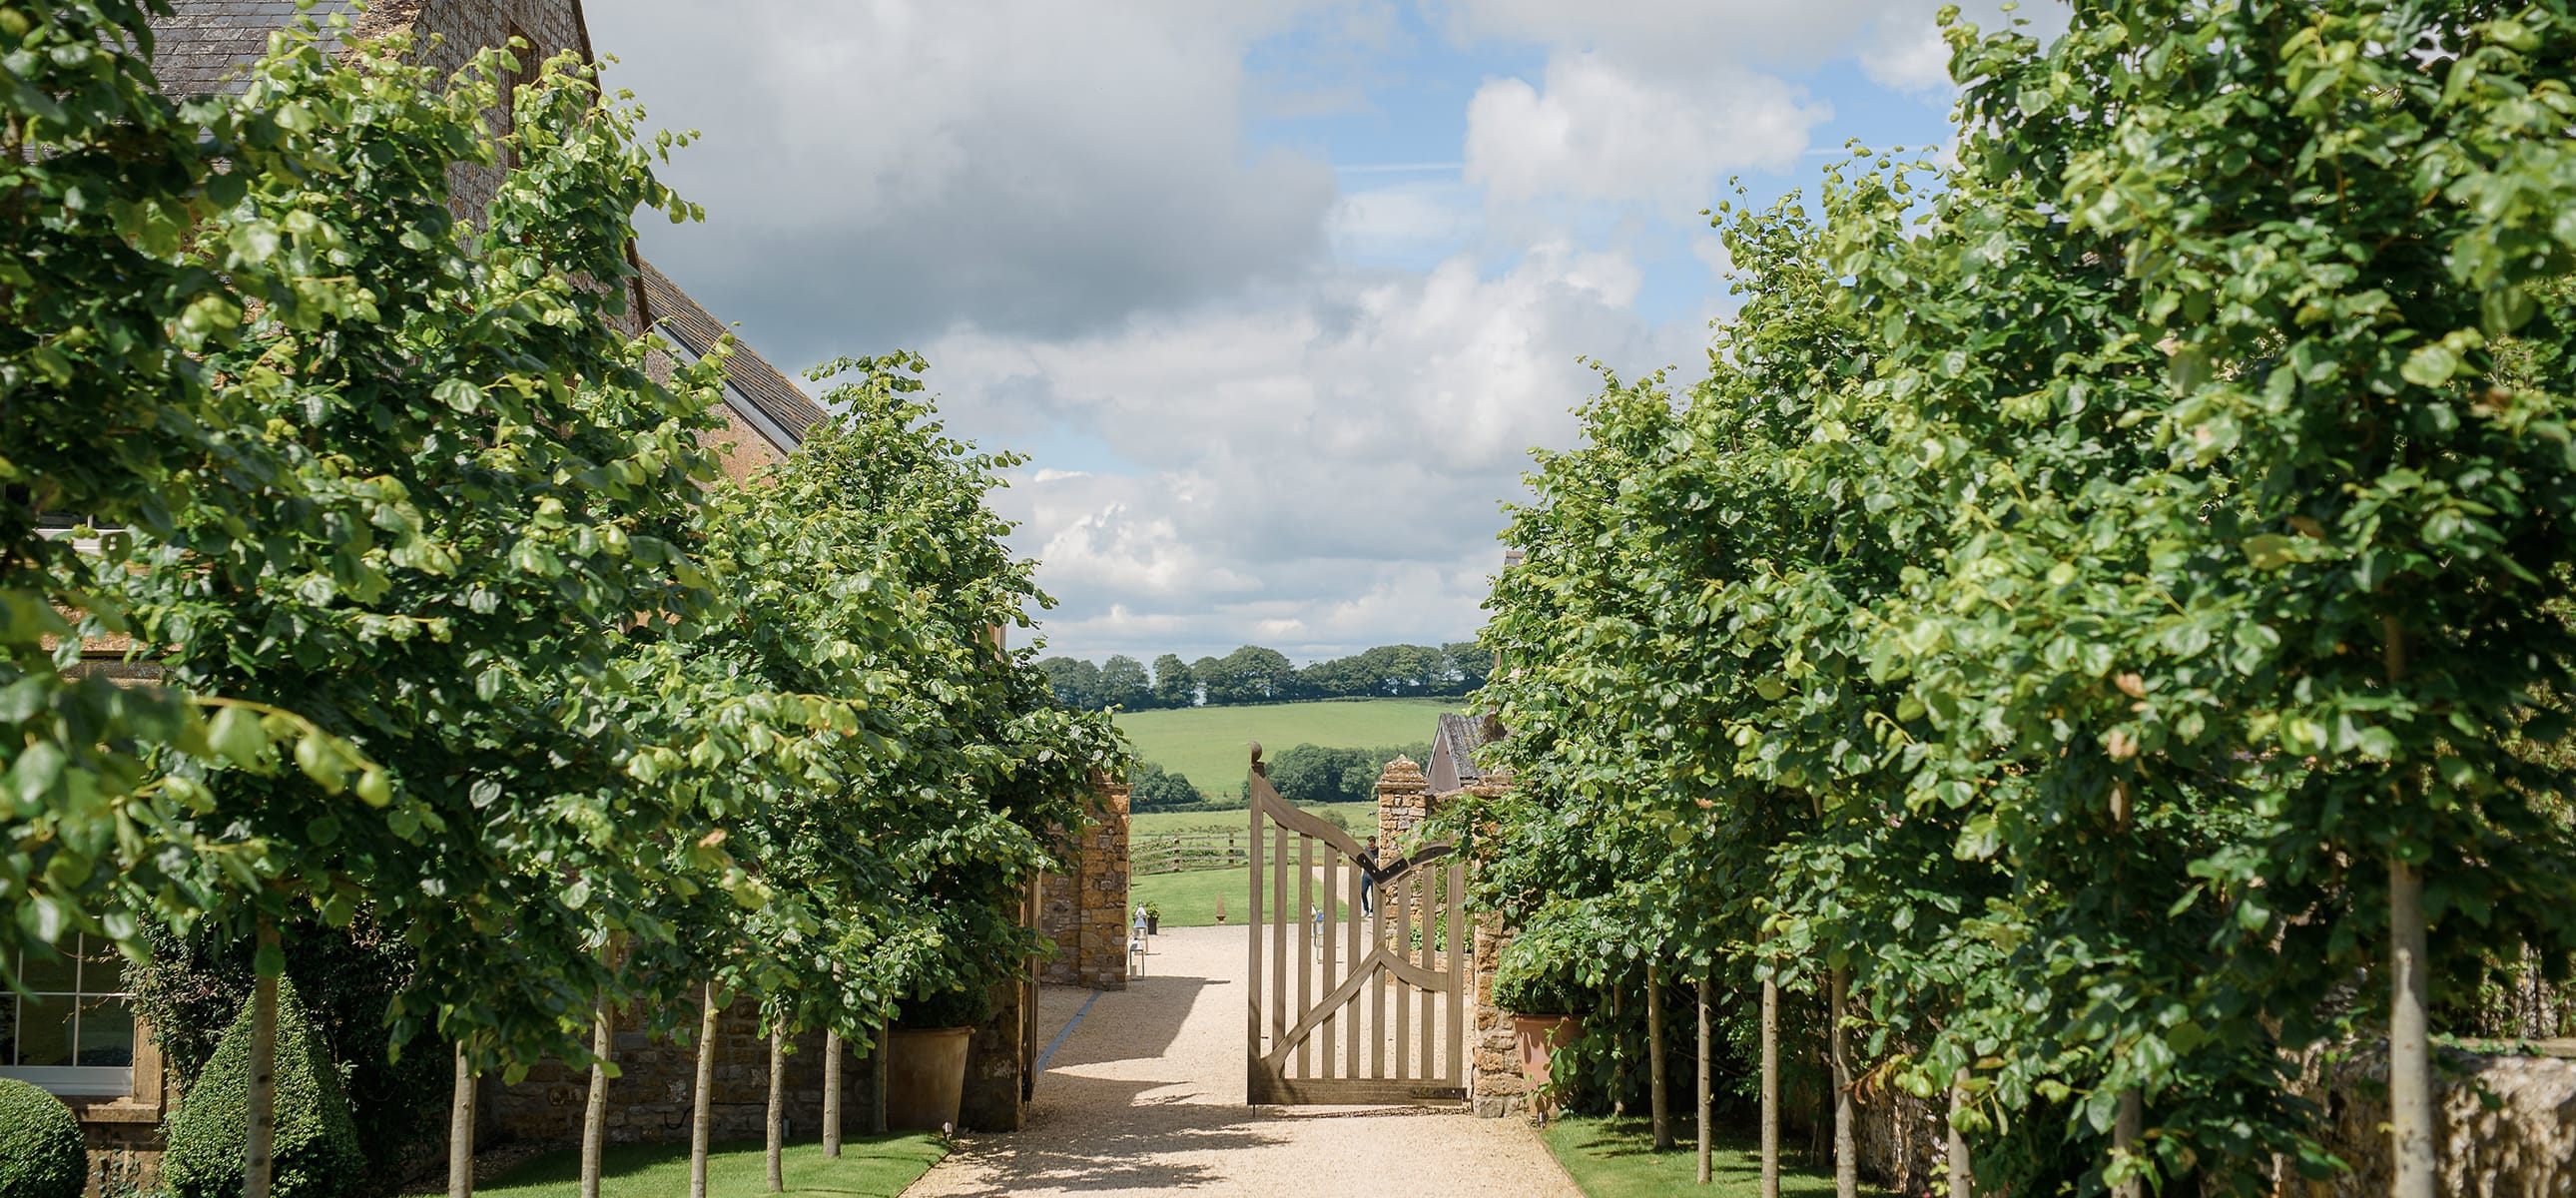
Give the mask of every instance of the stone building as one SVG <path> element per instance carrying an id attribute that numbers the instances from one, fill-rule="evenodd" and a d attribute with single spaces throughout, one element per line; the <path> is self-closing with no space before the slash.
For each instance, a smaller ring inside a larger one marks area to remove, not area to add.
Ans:
<path id="1" fill-rule="evenodd" d="M 160 1125 L 169 1107 L 163 1062 L 150 1031 L 133 1016 L 115 952 L 104 945 L 82 942 L 70 962 L 28 972 L 29 996 L 0 995 L 0 1076 L 28 1080 L 55 1092 L 74 1108 L 107 1171 L 130 1182 L 157 1165 Z M 568 50 L 593 58 L 580 0 L 378 0 L 362 12 L 342 0 L 325 0 L 309 10 L 320 24 L 336 13 L 353 13 L 347 34 L 356 40 L 406 32 L 421 39 L 429 66 L 453 72 L 481 48 L 523 38 L 535 49 L 520 57 L 528 73 L 545 57 Z M 172 0 L 172 13 L 153 18 L 155 74 L 165 94 L 180 98 L 238 90 L 240 69 L 266 53 L 272 35 L 300 13 L 296 0 Z M 796 385 L 747 347 L 736 344 L 724 361 L 723 430 L 704 433 L 729 477 L 744 479 L 789 455 L 824 414 Z M 672 356 L 656 363 L 661 372 L 714 353 L 727 328 L 629 246 L 636 277 L 624 281 L 627 332 L 653 329 L 669 343 Z M 157 679 L 157 667 L 127 660 L 132 645 L 120 638 L 84 643 L 82 671 L 138 681 Z M 478 222 L 503 179 L 504 166 L 458 168 L 452 204 L 460 218 Z M 727 1043 L 749 1032 L 728 1024 Z M 630 1123 L 660 1117 L 640 1108 Z M 326 32 L 329 49 L 338 50 L 339 34 Z M 765 1075 L 765 1049 L 755 1066 Z"/>
<path id="2" fill-rule="evenodd" d="M 1438 718 L 1429 760 L 1423 769 L 1431 793 L 1452 794 L 1473 787 L 1484 773 L 1473 755 L 1486 744 L 1500 738 L 1500 723 L 1488 717 L 1481 719 L 1453 713 L 1441 713 Z"/>

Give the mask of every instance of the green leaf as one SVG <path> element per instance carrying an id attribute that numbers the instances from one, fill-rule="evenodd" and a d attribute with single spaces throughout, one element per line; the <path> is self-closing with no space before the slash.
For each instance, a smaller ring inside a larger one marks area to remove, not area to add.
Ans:
<path id="1" fill-rule="evenodd" d="M 2400 373 L 2407 381 L 2420 386 L 2433 387 L 2446 383 L 2456 372 L 2460 364 L 2459 355 L 2445 344 L 2435 342 L 2421 346 L 2411 353 L 2400 369 Z"/>
<path id="2" fill-rule="evenodd" d="M 265 757 L 269 747 L 269 741 L 256 712 L 242 706 L 225 706 L 218 709 L 207 728 L 207 740 L 213 751 L 236 766 L 250 768 L 258 766 Z"/>

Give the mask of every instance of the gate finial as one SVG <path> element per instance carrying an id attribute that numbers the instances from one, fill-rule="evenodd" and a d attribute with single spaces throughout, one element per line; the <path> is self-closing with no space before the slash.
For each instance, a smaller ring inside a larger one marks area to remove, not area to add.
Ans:
<path id="1" fill-rule="evenodd" d="M 1250 768 L 1252 773 L 1267 778 L 1266 768 L 1262 761 L 1263 748 L 1258 741 L 1253 741 L 1249 743 L 1250 753 Z"/>

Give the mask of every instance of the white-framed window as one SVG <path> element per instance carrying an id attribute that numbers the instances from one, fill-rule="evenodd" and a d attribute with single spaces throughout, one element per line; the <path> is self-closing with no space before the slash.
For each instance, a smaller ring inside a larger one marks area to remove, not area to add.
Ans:
<path id="1" fill-rule="evenodd" d="M 72 942 L 70 955 L 49 961 L 23 956 L 19 977 L 28 994 L 0 992 L 0 1075 L 26 1081 L 63 1096 L 120 1096 L 132 1093 L 136 1036 L 131 996 L 124 989 L 122 958 L 108 941 L 83 936 Z"/>

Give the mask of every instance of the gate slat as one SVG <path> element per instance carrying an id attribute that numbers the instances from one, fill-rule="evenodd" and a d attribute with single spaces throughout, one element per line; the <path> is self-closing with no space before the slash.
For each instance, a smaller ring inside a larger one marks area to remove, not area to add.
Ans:
<path id="1" fill-rule="evenodd" d="M 1254 1099 L 1261 1097 L 1259 1061 L 1262 1045 L 1262 972 L 1261 951 L 1263 909 L 1262 843 L 1264 812 L 1257 797 L 1250 805 L 1250 848 L 1247 866 L 1250 889 L 1247 913 L 1247 937 L 1249 948 L 1247 979 L 1248 1039 Z"/>
<path id="2" fill-rule="evenodd" d="M 1387 974 L 1382 970 L 1373 970 L 1369 986 L 1372 993 L 1369 1033 L 1370 1078 L 1386 1079 L 1386 1056 Z M 1386 929 L 1394 896 L 1390 887 L 1380 886 L 1375 897 L 1375 910 L 1370 922 L 1370 954 L 1374 954 L 1387 943 Z"/>
<path id="3" fill-rule="evenodd" d="M 1343 932 L 1348 959 L 1354 969 L 1359 968 L 1363 958 L 1360 938 L 1365 917 L 1362 912 L 1362 890 L 1366 883 L 1365 875 L 1355 860 L 1350 871 L 1348 918 Z M 1359 994 L 1355 992 L 1344 1006 L 1348 1026 L 1345 1076 L 1352 1078 L 1361 1077 L 1362 1011 Z"/>
<path id="4" fill-rule="evenodd" d="M 1301 835 L 1298 840 L 1298 903 L 1296 912 L 1299 929 L 1296 973 L 1298 982 L 1297 997 L 1292 1019 L 1301 1019 L 1314 1006 L 1315 996 L 1311 964 L 1314 956 L 1313 940 L 1319 935 L 1312 914 L 1314 907 L 1312 890 L 1313 840 L 1311 836 Z M 1309 1040 L 1301 1039 L 1296 1046 L 1296 1077 L 1313 1078 Z"/>
<path id="5" fill-rule="evenodd" d="M 1275 1054 L 1284 1044 L 1290 1024 L 1286 952 L 1292 930 L 1287 911 L 1287 873 L 1289 866 L 1288 840 L 1289 830 L 1283 826 L 1275 831 L 1273 841 L 1273 863 L 1272 978 L 1273 1004 L 1271 1051 Z"/>
<path id="6" fill-rule="evenodd" d="M 1402 1080 L 1410 1078 L 1411 996 L 1413 987 L 1398 978 L 1395 983 L 1394 1048 L 1394 1079 Z M 1415 890 L 1413 874 L 1409 872 L 1398 887 L 1401 894 L 1397 938 L 1394 948 L 1397 956 L 1409 958 L 1415 918 L 1412 900 Z"/>
<path id="7" fill-rule="evenodd" d="M 1321 959 L 1318 982 L 1322 994 L 1330 995 L 1338 980 L 1336 972 L 1339 923 L 1336 894 L 1340 870 L 1340 854 L 1329 844 L 1324 847 L 1324 871 L 1320 887 L 1326 916 L 1324 924 L 1318 931 Z M 1320 1077 L 1333 1080 L 1338 1049 L 1338 1026 L 1336 1017 L 1340 1008 L 1337 1004 L 1326 1016 L 1319 1033 L 1322 1050 L 1320 1054 Z"/>
<path id="8" fill-rule="evenodd" d="M 1417 964 L 1428 971 L 1433 965 L 1440 925 L 1433 913 L 1438 906 L 1437 899 L 1442 889 L 1438 884 L 1438 869 L 1445 869 L 1445 864 L 1426 874 L 1421 883 L 1423 932 L 1417 950 Z M 1434 1078 L 1435 1029 L 1438 1025 L 1437 994 L 1426 989 L 1422 994 L 1418 1051 L 1419 1065 L 1416 1076 L 1426 1079 Z"/>

